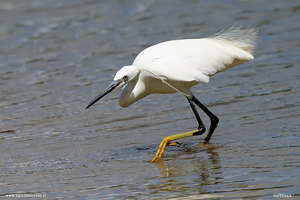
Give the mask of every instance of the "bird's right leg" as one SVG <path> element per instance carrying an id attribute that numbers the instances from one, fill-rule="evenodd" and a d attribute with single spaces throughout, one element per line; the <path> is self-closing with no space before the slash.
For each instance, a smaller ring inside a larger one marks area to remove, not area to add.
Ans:
<path id="1" fill-rule="evenodd" d="M 170 143 L 172 141 L 183 138 L 193 136 L 195 132 L 198 132 L 198 130 L 194 131 L 192 131 L 178 134 L 165 137 L 162 141 L 158 148 L 157 152 L 153 158 L 150 162 L 155 162 L 159 160 L 164 152 L 166 146 L 171 146 L 178 145 L 174 142 Z"/>
<path id="2" fill-rule="evenodd" d="M 198 124 L 198 130 L 194 131 L 192 131 L 193 135 L 202 135 L 206 130 L 205 126 L 200 117 L 197 111 L 193 102 L 187 97 L 187 99 L 190 105 L 197 120 Z M 171 144 L 170 142 L 166 145 L 169 146 L 180 146 L 180 143 L 176 142 L 172 142 Z"/>
<path id="3" fill-rule="evenodd" d="M 162 141 L 158 148 L 158 151 L 150 162 L 155 162 L 159 160 L 164 152 L 166 146 L 176 146 L 179 144 L 176 142 L 170 142 L 172 141 L 187 137 L 193 136 L 196 135 L 202 135 L 205 131 L 205 127 L 192 101 L 188 98 L 187 98 L 190 105 L 194 113 L 199 125 L 198 128 L 198 130 L 182 133 L 165 137 Z"/>
<path id="4" fill-rule="evenodd" d="M 193 137 L 195 135 L 202 135 L 206 130 L 205 126 L 201 119 L 199 114 L 198 113 L 196 108 L 192 100 L 187 97 L 187 99 L 190 105 L 197 120 L 198 124 L 198 130 L 189 132 L 187 133 L 192 133 Z M 181 144 L 177 142 L 171 142 L 173 143 L 168 142 L 167 145 L 168 146 L 177 146 Z"/>

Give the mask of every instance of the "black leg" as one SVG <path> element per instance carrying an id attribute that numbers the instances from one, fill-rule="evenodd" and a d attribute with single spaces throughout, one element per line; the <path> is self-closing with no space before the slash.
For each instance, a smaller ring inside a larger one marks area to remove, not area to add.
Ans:
<path id="1" fill-rule="evenodd" d="M 196 104 L 209 116 L 211 123 L 210 127 L 204 140 L 204 142 L 209 142 L 210 139 L 214 131 L 218 125 L 219 121 L 218 117 L 215 115 L 210 111 L 194 96 L 192 96 L 189 101 L 190 103 L 190 100 L 194 102 Z M 196 112 L 193 109 L 194 113 Z M 197 116 L 196 117 L 197 119 Z"/>
<path id="2" fill-rule="evenodd" d="M 194 103 L 195 103 L 209 116 L 211 121 L 211 125 L 209 130 L 204 140 L 206 142 L 208 142 L 212 134 L 217 126 L 219 119 L 213 114 L 199 101 L 193 96 L 192 97 L 188 97 L 188 101 L 194 113 L 199 125 L 198 130 L 194 131 L 184 132 L 186 133 L 180 133 L 175 135 L 171 135 L 164 138 L 158 148 L 158 151 L 150 162 L 154 162 L 158 161 L 161 157 L 167 145 L 172 145 L 170 146 L 177 145 L 179 144 L 175 142 L 170 143 L 172 142 L 171 141 L 177 140 L 182 138 L 189 137 L 196 135 L 200 135 L 204 133 L 205 131 L 205 127 L 195 107 Z"/>
<path id="3" fill-rule="evenodd" d="M 194 135 L 202 135 L 205 131 L 206 130 L 205 126 L 202 121 L 195 107 L 193 102 L 192 101 L 192 100 L 187 97 L 188 101 L 190 105 L 197 120 L 198 124 L 198 131 L 193 134 Z"/>

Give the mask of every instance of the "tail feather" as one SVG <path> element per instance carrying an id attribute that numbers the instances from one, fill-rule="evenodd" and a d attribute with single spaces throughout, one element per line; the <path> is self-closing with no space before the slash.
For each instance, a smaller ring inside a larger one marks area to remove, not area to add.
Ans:
<path id="1" fill-rule="evenodd" d="M 228 43 L 241 49 L 247 52 L 252 53 L 256 45 L 257 36 L 256 35 L 258 31 L 258 28 L 251 28 L 241 29 L 241 27 L 231 27 L 231 28 L 227 30 L 223 30 L 216 34 L 210 37 L 212 39 L 220 40 L 220 41 Z"/>

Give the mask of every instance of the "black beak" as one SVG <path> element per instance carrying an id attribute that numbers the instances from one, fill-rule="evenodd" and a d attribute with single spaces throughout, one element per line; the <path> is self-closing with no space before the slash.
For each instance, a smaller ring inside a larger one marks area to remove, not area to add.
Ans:
<path id="1" fill-rule="evenodd" d="M 97 96 L 93 99 L 85 109 L 88 109 L 90 107 L 99 100 L 106 95 L 111 92 L 119 86 L 122 81 L 116 80 L 118 81 L 113 81 L 108 87 Z"/>

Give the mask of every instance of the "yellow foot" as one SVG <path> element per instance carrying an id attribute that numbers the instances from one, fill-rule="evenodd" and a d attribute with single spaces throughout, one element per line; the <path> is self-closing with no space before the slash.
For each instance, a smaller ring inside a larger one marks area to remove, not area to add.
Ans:
<path id="1" fill-rule="evenodd" d="M 161 157 L 165 150 L 166 146 L 177 146 L 177 143 L 175 142 L 169 142 L 171 141 L 187 137 L 193 136 L 194 133 L 199 131 L 197 130 L 193 131 L 178 134 L 169 136 L 164 138 L 158 148 L 158 150 L 154 157 L 153 158 L 150 162 L 155 162 L 162 158 Z"/>
<path id="2" fill-rule="evenodd" d="M 180 144 L 176 142 L 172 142 L 170 143 L 171 142 L 167 143 L 167 146 L 178 146 L 179 145 L 180 147 Z"/>
<path id="3" fill-rule="evenodd" d="M 150 162 L 155 162 L 159 160 L 164 152 L 165 149 L 169 141 L 170 141 L 168 137 L 165 137 L 162 141 L 158 148 L 158 150 L 154 157 L 153 158 Z M 177 144 L 174 142 L 170 144 L 174 145 L 173 144 L 173 143 Z"/>

